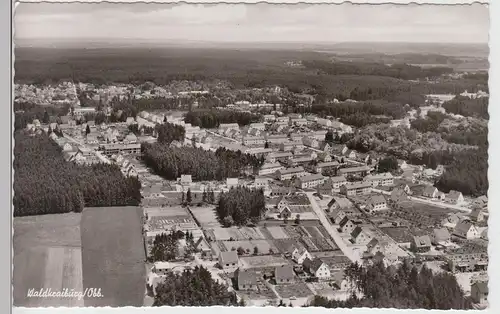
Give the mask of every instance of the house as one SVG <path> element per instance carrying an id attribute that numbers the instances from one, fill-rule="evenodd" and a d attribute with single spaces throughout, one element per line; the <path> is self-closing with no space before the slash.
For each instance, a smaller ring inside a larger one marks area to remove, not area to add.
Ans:
<path id="1" fill-rule="evenodd" d="M 258 171 L 258 175 L 263 176 L 261 175 L 266 175 L 273 174 L 280 170 L 284 170 L 285 168 L 280 164 L 276 162 L 274 163 L 264 163 Z"/>
<path id="2" fill-rule="evenodd" d="M 364 229 L 360 226 L 356 226 L 352 232 L 351 233 L 351 241 L 355 244 L 363 245 L 369 243 L 369 242 L 372 238 L 372 236 Z"/>
<path id="3" fill-rule="evenodd" d="M 192 175 L 185 175 L 183 174 L 178 180 L 180 184 L 184 186 L 188 186 L 192 184 Z"/>
<path id="4" fill-rule="evenodd" d="M 298 166 L 298 167 L 289 168 L 277 171 L 277 176 L 280 181 L 289 180 L 295 177 L 298 178 L 302 177 L 306 175 L 307 175 L 302 166 Z"/>
<path id="5" fill-rule="evenodd" d="M 264 177 L 256 177 L 254 181 L 255 188 L 260 189 L 267 189 L 269 186 L 269 180 L 271 179 Z"/>
<path id="6" fill-rule="evenodd" d="M 283 265 L 281 266 L 275 267 L 274 276 L 276 284 L 286 284 L 293 283 L 294 281 L 294 273 L 292 265 Z"/>
<path id="7" fill-rule="evenodd" d="M 454 213 L 452 213 L 442 220 L 441 225 L 445 227 L 455 228 L 455 227 L 458 223 L 460 221 L 460 217 L 456 214 Z"/>
<path id="8" fill-rule="evenodd" d="M 464 200 L 464 198 L 461 192 L 453 190 L 451 190 L 446 197 L 446 202 L 454 205 L 458 205 L 463 204 Z"/>
<path id="9" fill-rule="evenodd" d="M 450 252 L 445 256 L 448 266 L 449 270 L 454 273 L 457 272 L 467 272 L 482 271 L 486 271 L 488 267 L 488 260 L 489 260 L 487 251 L 476 251 L 468 252 L 459 249 L 454 251 Z"/>
<path id="10" fill-rule="evenodd" d="M 250 128 L 257 129 L 261 131 L 264 131 L 265 129 L 265 124 L 263 123 L 251 123 L 249 126 Z"/>
<path id="11" fill-rule="evenodd" d="M 326 163 L 332 162 L 332 158 L 330 154 L 327 152 L 323 152 L 318 154 L 318 158 L 321 162 Z M 335 163 L 338 165 L 338 162 Z"/>
<path id="12" fill-rule="evenodd" d="M 379 173 L 377 174 L 369 175 L 364 178 L 363 180 L 371 183 L 372 187 L 383 186 L 392 186 L 394 183 L 394 179 L 391 173 Z"/>
<path id="13" fill-rule="evenodd" d="M 286 200 L 285 196 L 281 196 L 278 200 L 278 201 L 276 205 L 276 207 L 280 210 L 284 209 L 284 208 L 289 206 L 289 202 Z"/>
<path id="14" fill-rule="evenodd" d="M 351 234 L 354 230 L 360 223 L 360 222 L 353 220 L 347 216 L 343 218 L 339 225 L 339 230 L 343 233 Z"/>
<path id="15" fill-rule="evenodd" d="M 329 266 L 325 263 L 319 258 L 316 258 L 312 260 L 308 258 L 304 260 L 303 265 L 304 269 L 310 273 L 312 275 L 318 278 L 319 279 L 325 279 L 330 278 L 331 274 L 330 271 Z"/>
<path id="16" fill-rule="evenodd" d="M 349 183 L 345 184 L 340 187 L 340 193 L 341 193 L 347 196 L 364 195 L 370 194 L 371 192 L 371 185 L 369 182 L 359 181 L 361 182 L 357 182 Z"/>
<path id="17" fill-rule="evenodd" d="M 486 227 L 481 233 L 480 238 L 484 240 L 488 241 L 488 228 Z"/>
<path id="18" fill-rule="evenodd" d="M 276 152 L 269 154 L 266 158 L 267 162 L 274 163 L 278 161 L 285 162 L 293 157 L 293 154 L 290 152 Z"/>
<path id="19" fill-rule="evenodd" d="M 300 151 L 305 148 L 304 147 L 302 140 L 294 141 L 288 141 L 288 138 L 287 141 L 280 144 L 279 150 L 282 152 L 289 152 L 295 150 Z"/>
<path id="20" fill-rule="evenodd" d="M 336 161 L 330 161 L 328 162 L 321 162 L 316 165 L 315 169 L 316 173 L 321 173 L 326 170 L 327 171 L 331 170 L 335 170 L 339 165 L 340 164 Z"/>
<path id="21" fill-rule="evenodd" d="M 316 139 L 312 137 L 305 137 L 302 139 L 304 146 L 315 148 L 319 148 L 319 141 Z"/>
<path id="22" fill-rule="evenodd" d="M 349 176 L 359 176 L 364 177 L 370 171 L 370 167 L 366 166 L 359 166 L 357 167 L 352 167 L 342 168 L 338 171 L 340 175 Z"/>
<path id="23" fill-rule="evenodd" d="M 422 196 L 434 199 L 438 197 L 438 194 L 439 192 L 437 188 L 433 186 L 429 185 L 424 188 Z"/>
<path id="24" fill-rule="evenodd" d="M 374 255 L 378 252 L 382 252 L 382 245 L 378 239 L 377 238 L 373 238 L 367 243 L 366 248 L 367 246 L 366 253 L 370 255 Z"/>
<path id="25" fill-rule="evenodd" d="M 290 195 L 295 193 L 296 189 L 295 187 L 289 187 L 275 186 L 271 188 L 271 191 L 270 195 L 271 197 L 282 196 Z"/>
<path id="26" fill-rule="evenodd" d="M 354 150 L 349 149 L 342 155 L 345 157 L 351 159 L 356 159 L 357 157 L 356 151 Z"/>
<path id="27" fill-rule="evenodd" d="M 219 258 L 218 263 L 219 261 L 219 266 L 224 269 L 225 268 L 238 267 L 238 261 L 239 263 L 237 252 L 235 251 L 225 251 L 227 252 L 222 252 L 219 254 Z"/>
<path id="28" fill-rule="evenodd" d="M 488 282 L 486 281 L 479 281 L 481 282 L 476 282 L 472 284 L 471 289 L 471 297 L 473 302 L 479 304 L 486 304 L 487 302 L 489 289 L 488 288 Z"/>
<path id="29" fill-rule="evenodd" d="M 341 210 L 350 215 L 355 215 L 359 213 L 356 209 L 353 203 L 348 199 L 344 197 L 334 196 L 333 196 L 331 200 L 327 205 L 328 207 L 328 211 L 333 214 L 334 211 Z"/>
<path id="30" fill-rule="evenodd" d="M 226 180 L 226 184 L 228 189 L 235 188 L 239 186 L 239 183 L 238 178 L 227 178 Z"/>
<path id="31" fill-rule="evenodd" d="M 258 290 L 258 282 L 257 275 L 254 271 L 248 270 L 242 270 L 238 268 L 235 272 L 238 290 L 243 291 L 248 291 L 252 290 L 254 291 Z M 234 252 L 236 251 L 231 251 Z"/>
<path id="32" fill-rule="evenodd" d="M 431 237 L 431 243 L 435 245 L 440 244 L 438 243 L 449 242 L 450 240 L 450 234 L 447 228 L 438 228 L 434 229 L 432 234 Z"/>
<path id="33" fill-rule="evenodd" d="M 410 245 L 410 247 L 413 252 L 421 253 L 428 252 L 431 248 L 431 240 L 429 236 L 428 235 L 424 235 L 422 236 L 414 236 Z"/>
<path id="34" fill-rule="evenodd" d="M 136 135 L 132 133 L 128 133 L 130 134 L 127 134 L 123 141 L 125 143 L 137 143 L 138 139 Z"/>
<path id="35" fill-rule="evenodd" d="M 477 229 L 471 221 L 467 219 L 464 219 L 457 224 L 452 233 L 452 235 L 462 238 L 467 239 L 476 239 L 480 237 L 480 235 Z"/>
<path id="36" fill-rule="evenodd" d="M 372 195 L 368 200 L 367 205 L 365 209 L 369 212 L 384 210 L 388 209 L 386 200 L 385 200 L 384 196 L 380 195 Z"/>
<path id="37" fill-rule="evenodd" d="M 85 140 L 87 144 L 94 145 L 99 143 L 99 142 L 96 136 L 91 134 L 89 134 L 86 136 L 86 140 Z"/>
<path id="38" fill-rule="evenodd" d="M 288 206 L 284 206 L 286 207 L 281 208 L 279 213 L 278 216 L 279 218 L 288 219 L 290 216 L 291 218 L 292 213 L 289 207 Z"/>
<path id="39" fill-rule="evenodd" d="M 244 136 L 242 139 L 242 144 L 246 146 L 251 145 L 264 145 L 266 141 L 264 137 L 262 136 Z"/>
<path id="40" fill-rule="evenodd" d="M 298 264 L 303 264 L 303 262 L 307 259 L 312 259 L 312 255 L 304 248 L 295 248 L 292 253 L 292 259 Z"/>
<path id="41" fill-rule="evenodd" d="M 484 213 L 482 208 L 481 208 L 475 207 L 477 208 L 473 208 L 469 216 L 472 221 L 476 222 L 480 222 L 484 220 Z"/>
<path id="42" fill-rule="evenodd" d="M 342 175 L 338 176 L 330 177 L 330 181 L 332 182 L 333 187 L 336 192 L 340 192 L 340 187 L 348 183 L 346 177 Z"/>
<path id="43" fill-rule="evenodd" d="M 298 179 L 298 186 L 303 189 L 309 188 L 313 188 L 324 183 L 326 179 L 322 174 L 313 174 L 311 175 L 303 176 Z"/>
<path id="44" fill-rule="evenodd" d="M 481 208 L 487 212 L 488 211 L 487 207 L 488 205 L 488 197 L 484 195 L 475 199 L 473 203 L 473 207 Z"/>
<path id="45" fill-rule="evenodd" d="M 67 143 L 65 143 L 62 148 L 63 148 L 64 153 L 65 152 L 68 152 L 73 151 L 73 146 L 71 144 Z"/>

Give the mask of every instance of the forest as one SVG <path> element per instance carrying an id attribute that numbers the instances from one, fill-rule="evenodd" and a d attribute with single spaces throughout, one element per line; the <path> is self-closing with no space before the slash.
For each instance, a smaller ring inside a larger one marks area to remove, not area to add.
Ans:
<path id="1" fill-rule="evenodd" d="M 306 68 L 311 69 L 319 70 L 330 75 L 342 75 L 349 74 L 391 77 L 406 80 L 414 80 L 427 78 L 438 77 L 444 74 L 448 74 L 453 72 L 453 68 L 443 67 L 439 67 L 423 68 L 402 63 L 398 64 L 386 65 L 382 63 L 377 63 L 361 62 L 357 63 L 353 62 L 340 61 L 332 62 L 320 60 L 315 60 L 311 61 L 304 61 L 303 64 Z"/>
<path id="2" fill-rule="evenodd" d="M 342 101 L 348 98 L 361 101 L 379 99 L 417 105 L 422 102 L 423 95 L 434 93 L 459 93 L 464 90 L 475 91 L 479 89 L 488 92 L 488 81 L 482 76 L 477 77 L 471 76 L 459 80 L 434 82 L 412 82 L 390 76 L 409 77 L 420 76 L 426 74 L 433 75 L 446 70 L 441 68 L 425 69 L 415 66 L 376 66 L 385 69 L 379 73 L 375 71 L 357 70 L 365 67 L 366 62 L 351 62 L 350 66 L 344 66 L 338 75 L 315 69 L 290 67 L 285 64 L 291 60 L 300 60 L 304 63 L 313 62 L 324 64 L 330 60 L 331 54 L 308 51 L 278 50 L 253 50 L 245 51 L 228 49 L 132 48 L 126 50 L 114 48 L 75 49 L 17 48 L 16 53 L 16 82 L 25 83 L 44 84 L 66 80 L 99 84 L 123 83 L 139 85 L 149 81 L 159 85 L 167 85 L 173 81 L 205 81 L 224 80 L 229 82 L 232 90 L 241 89 L 263 88 L 271 86 L 286 88 L 293 93 L 315 95 L 320 103 L 326 99 L 334 97 Z M 143 107 L 139 100 L 133 105 L 141 110 L 154 109 L 168 109 L 163 106 L 177 106 L 178 99 L 160 100 L 156 103 L 146 102 Z"/>
<path id="3" fill-rule="evenodd" d="M 238 302 L 235 292 L 229 292 L 226 286 L 217 282 L 213 279 L 211 274 L 208 270 L 201 266 L 197 266 L 190 270 L 186 270 L 179 274 L 172 272 L 167 273 L 163 281 L 158 284 L 155 290 L 156 294 L 153 306 L 243 306 L 244 302 Z"/>
<path id="4" fill-rule="evenodd" d="M 14 209 L 14 216 L 22 216 L 74 212 L 81 212 L 84 207 L 129 206 L 136 206 L 140 204 L 141 198 L 140 189 L 141 185 L 137 178 L 123 176 L 117 165 L 98 164 L 87 166 L 79 165 L 65 161 L 59 146 L 46 135 L 31 136 L 19 130 L 15 135 L 14 162 L 14 195 L 13 199 Z"/>
<path id="5" fill-rule="evenodd" d="M 463 116 L 480 117 L 480 118 L 489 119 L 488 106 L 489 101 L 489 97 L 485 97 L 473 99 L 466 97 L 462 96 L 458 96 L 453 99 L 444 103 L 443 103 L 442 107 L 446 109 L 446 111 L 451 113 L 458 114 Z"/>
<path id="6" fill-rule="evenodd" d="M 365 296 L 359 299 L 354 293 L 345 301 L 340 301 L 317 296 L 310 302 L 309 306 L 317 306 L 329 308 L 357 308 L 361 307 L 374 308 L 424 309 L 430 310 L 435 309 L 443 310 L 456 309 L 472 309 L 472 303 L 470 299 L 466 298 L 454 275 L 447 273 L 435 274 L 424 265 L 418 270 L 416 265 L 412 265 L 406 260 L 402 265 L 385 267 L 380 261 L 369 266 L 360 266 L 356 263 L 349 266 L 346 270 L 346 276 Z"/>
<path id="7" fill-rule="evenodd" d="M 163 124 L 156 124 L 155 128 L 158 135 L 157 142 L 165 144 L 169 144 L 174 141 L 178 141 L 183 142 L 185 134 L 185 128 L 180 125 L 171 124 L 173 123 L 164 122 Z"/>
<path id="8" fill-rule="evenodd" d="M 231 188 L 228 192 L 220 194 L 218 205 L 215 209 L 219 219 L 225 227 L 230 227 L 234 225 L 240 226 L 244 226 L 250 221 L 253 223 L 257 223 L 262 217 L 265 211 L 265 198 L 262 190 L 250 189 L 246 187 L 238 187 L 234 188 Z"/>
<path id="9" fill-rule="evenodd" d="M 243 174 L 247 168 L 252 169 L 261 165 L 263 161 L 251 155 L 230 151 L 220 147 L 216 152 L 206 151 L 200 148 L 184 147 L 179 148 L 160 143 L 149 144 L 145 143 L 142 147 L 144 162 L 150 167 L 159 175 L 168 180 L 175 180 L 183 174 L 190 174 L 195 181 L 223 180 L 229 177 L 238 177 Z"/>
<path id="10" fill-rule="evenodd" d="M 216 128 L 222 123 L 238 123 L 241 127 L 255 122 L 259 122 L 260 118 L 259 115 L 247 112 L 242 112 L 226 110 L 198 110 L 187 112 L 183 122 L 190 123 L 195 126 L 199 126 L 203 128 L 211 129 Z"/>

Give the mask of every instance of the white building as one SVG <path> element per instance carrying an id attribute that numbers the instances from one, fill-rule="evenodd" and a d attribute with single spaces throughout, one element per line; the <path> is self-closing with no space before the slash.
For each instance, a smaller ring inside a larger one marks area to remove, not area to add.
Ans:
<path id="1" fill-rule="evenodd" d="M 388 173 L 380 173 L 366 176 L 363 181 L 370 182 L 372 186 L 372 187 L 383 186 L 392 186 L 394 183 L 394 179 L 391 173 L 387 172 Z"/>

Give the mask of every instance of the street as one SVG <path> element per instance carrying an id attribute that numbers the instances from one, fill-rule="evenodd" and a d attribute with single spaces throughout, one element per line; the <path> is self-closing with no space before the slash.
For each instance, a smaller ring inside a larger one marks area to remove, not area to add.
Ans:
<path id="1" fill-rule="evenodd" d="M 324 212 L 317 203 L 313 196 L 314 192 L 305 192 L 311 204 L 311 206 L 318 217 L 320 221 L 341 251 L 344 252 L 342 253 L 352 261 L 350 262 L 357 262 L 361 264 L 362 262 L 358 254 L 351 248 L 347 246 L 338 232 L 331 224 Z"/>

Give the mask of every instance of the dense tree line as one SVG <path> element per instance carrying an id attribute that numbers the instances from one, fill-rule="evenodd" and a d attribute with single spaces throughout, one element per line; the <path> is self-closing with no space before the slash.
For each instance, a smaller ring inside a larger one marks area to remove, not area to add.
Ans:
<path id="1" fill-rule="evenodd" d="M 429 111 L 427 114 L 426 118 L 423 118 L 419 117 L 411 122 L 411 127 L 423 133 L 428 132 L 436 132 L 441 123 L 445 120 L 446 116 L 446 115 L 440 112 L 436 111 Z"/>
<path id="2" fill-rule="evenodd" d="M 184 120 L 187 123 L 204 128 L 216 128 L 222 123 L 237 123 L 241 126 L 247 125 L 251 123 L 257 122 L 261 119 L 259 115 L 247 112 L 243 112 L 224 110 L 199 110 L 195 111 L 191 111 L 186 114 Z"/>
<path id="3" fill-rule="evenodd" d="M 377 171 L 380 173 L 391 172 L 399 169 L 399 167 L 397 159 L 393 156 L 389 156 L 379 160 L 377 167 Z"/>
<path id="4" fill-rule="evenodd" d="M 226 286 L 217 282 L 213 279 L 211 274 L 208 270 L 201 266 L 197 266 L 192 270 L 188 270 L 184 271 L 180 274 L 169 272 L 165 275 L 164 281 L 157 285 L 155 298 L 153 306 L 233 306 L 244 305 L 244 302 L 238 303 L 235 292 L 229 292 Z"/>
<path id="5" fill-rule="evenodd" d="M 174 260 L 178 257 L 179 249 L 179 240 L 185 237 L 185 234 L 181 231 L 172 231 L 169 233 L 162 233 L 155 236 L 150 252 L 150 257 L 149 255 L 150 262 L 165 261 L 169 261 Z"/>
<path id="6" fill-rule="evenodd" d="M 348 102 L 342 103 L 316 104 L 311 107 L 311 112 L 323 116 L 327 116 L 342 117 L 362 113 L 373 116 L 385 116 L 390 117 L 393 119 L 400 119 L 405 116 L 408 108 L 406 108 L 399 103 L 380 101 L 368 101 L 364 102 L 360 102 L 352 103 Z"/>
<path id="7" fill-rule="evenodd" d="M 60 147 L 46 135 L 30 136 L 21 131 L 15 133 L 14 164 L 14 216 L 21 216 L 73 212 L 80 212 L 85 207 L 120 206 L 137 205 L 141 202 L 140 183 L 135 177 L 124 177 L 117 165 L 97 164 L 89 166 L 78 165 L 64 160 Z"/>
<path id="8" fill-rule="evenodd" d="M 466 195 L 480 196 L 487 194 L 489 185 L 487 171 L 488 173 L 488 157 L 487 148 L 485 147 L 476 150 L 468 150 L 454 155 L 452 161 L 447 164 L 446 170 L 436 183 L 437 188 L 445 192 L 452 190 L 456 190 L 461 192 Z"/>
<path id="9" fill-rule="evenodd" d="M 461 96 L 457 96 L 457 97 L 447 102 L 443 103 L 442 107 L 448 112 L 465 116 L 481 117 L 487 119 L 489 119 L 488 109 L 489 97 L 485 97 L 473 99 L 466 97 Z"/>
<path id="10" fill-rule="evenodd" d="M 448 273 L 434 273 L 424 265 L 419 270 L 407 261 L 396 267 L 392 266 L 386 267 L 379 262 L 369 266 L 360 266 L 353 264 L 346 269 L 347 278 L 363 293 L 363 297 L 359 298 L 353 293 L 346 301 L 330 300 L 320 296 L 316 296 L 309 305 L 330 308 L 356 308 L 360 307 L 377 308 L 422 309 L 472 309 L 472 303 L 470 299 L 466 298 L 455 277 Z"/>
<path id="11" fill-rule="evenodd" d="M 157 124 L 155 128 L 158 135 L 158 142 L 160 143 L 164 143 L 169 144 L 173 141 L 178 141 L 183 142 L 184 140 L 185 133 L 185 129 L 183 126 L 179 125 L 172 124 L 172 123 L 165 122 L 162 124 Z"/>
<path id="12" fill-rule="evenodd" d="M 250 189 L 246 187 L 238 187 L 230 189 L 227 193 L 221 193 L 216 211 L 219 218 L 223 225 L 227 227 L 234 225 L 240 226 L 245 225 L 250 221 L 257 223 L 261 218 L 265 211 L 265 198 L 262 190 Z"/>
<path id="13" fill-rule="evenodd" d="M 407 64 L 397 64 L 387 65 L 382 63 L 356 62 L 337 61 L 333 62 L 320 60 L 313 60 L 309 61 L 304 61 L 303 64 L 306 68 L 319 70 L 330 75 L 343 75 L 350 74 L 370 76 L 384 76 L 407 80 L 412 80 L 421 79 L 429 77 L 438 77 L 444 74 L 448 74 L 453 72 L 453 68 L 443 67 L 438 67 L 424 68 Z"/>
<path id="14" fill-rule="evenodd" d="M 368 114 L 366 113 L 360 112 L 358 113 L 340 117 L 340 122 L 344 123 L 344 124 L 356 127 L 363 127 L 368 125 L 373 124 L 389 123 L 391 119 L 386 117 L 379 117 Z"/>
<path id="15" fill-rule="evenodd" d="M 34 119 L 38 119 L 42 123 L 47 124 L 51 122 L 56 122 L 58 117 L 67 115 L 70 109 L 70 105 L 69 104 L 61 106 L 41 106 L 36 104 L 24 102 L 14 102 L 14 129 L 17 130 L 24 129 L 28 123 L 32 123 Z"/>
<path id="16" fill-rule="evenodd" d="M 262 160 L 247 154 L 243 154 L 239 151 L 235 152 L 220 148 L 216 152 L 206 151 L 200 148 L 184 147 L 179 148 L 160 143 L 149 144 L 145 143 L 142 148 L 145 163 L 157 173 L 168 180 L 174 180 L 178 178 L 183 174 L 191 174 L 194 180 L 200 181 L 207 180 L 222 180 L 229 177 L 238 177 L 243 174 L 244 170 L 248 167 L 254 168 L 261 164 Z"/>

